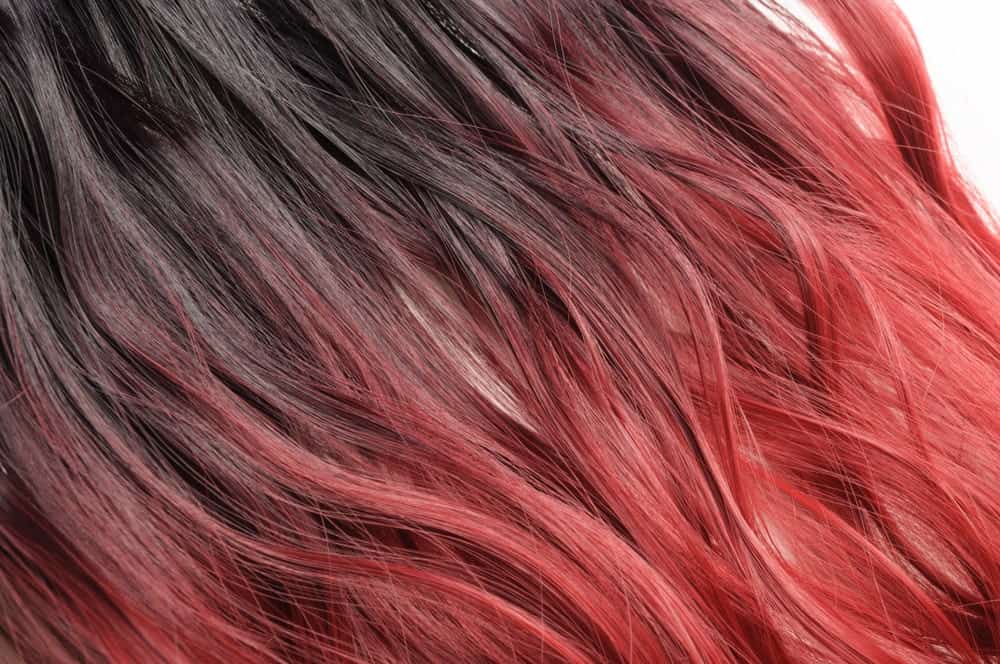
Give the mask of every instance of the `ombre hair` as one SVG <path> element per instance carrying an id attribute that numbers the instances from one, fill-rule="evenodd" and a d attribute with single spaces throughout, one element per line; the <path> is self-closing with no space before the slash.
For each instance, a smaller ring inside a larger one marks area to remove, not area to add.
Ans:
<path id="1" fill-rule="evenodd" d="M 17 662 L 65 664 L 463 663 L 890 663 L 997 662 L 1000 657 L 1000 249 L 984 206 L 959 175 L 944 141 L 936 103 L 914 36 L 890 0 L 812 0 L 811 9 L 831 35 L 823 40 L 775 4 L 741 0 L 0 0 L 0 636 Z"/>

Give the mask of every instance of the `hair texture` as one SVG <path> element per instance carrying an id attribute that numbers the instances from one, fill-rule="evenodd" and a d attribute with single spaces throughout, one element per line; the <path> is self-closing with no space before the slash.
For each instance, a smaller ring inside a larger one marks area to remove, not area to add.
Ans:
<path id="1" fill-rule="evenodd" d="M 905 21 L 889 0 L 812 0 L 831 37 L 821 39 L 775 5 L 728 0 L 0 0 L 0 631 L 10 660 L 30 663 L 249 664 L 285 662 L 461 663 L 1000 662 L 1000 249 L 983 206 L 962 181 L 949 154 L 920 52 Z"/>

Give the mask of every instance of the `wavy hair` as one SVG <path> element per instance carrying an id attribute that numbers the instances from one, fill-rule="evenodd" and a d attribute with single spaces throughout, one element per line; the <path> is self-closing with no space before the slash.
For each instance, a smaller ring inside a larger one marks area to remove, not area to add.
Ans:
<path id="1" fill-rule="evenodd" d="M 823 40 L 775 4 L 743 0 L 0 0 L 0 633 L 14 662 L 107 664 L 424 663 L 887 663 L 998 662 L 1000 640 L 1000 248 L 984 206 L 962 180 L 944 142 L 936 103 L 913 35 L 890 0 L 812 0 L 811 8 L 833 36 Z"/>

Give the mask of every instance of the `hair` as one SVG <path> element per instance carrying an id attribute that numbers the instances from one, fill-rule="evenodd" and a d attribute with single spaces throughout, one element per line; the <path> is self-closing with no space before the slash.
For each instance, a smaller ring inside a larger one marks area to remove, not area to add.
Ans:
<path id="1" fill-rule="evenodd" d="M 1000 662 L 1000 247 L 987 212 L 953 165 L 921 55 L 906 22 L 889 0 L 811 0 L 830 37 L 822 39 L 775 4 L 737 0 L 0 0 L 0 632 L 13 662 L 182 664 L 297 662 L 451 663 Z"/>

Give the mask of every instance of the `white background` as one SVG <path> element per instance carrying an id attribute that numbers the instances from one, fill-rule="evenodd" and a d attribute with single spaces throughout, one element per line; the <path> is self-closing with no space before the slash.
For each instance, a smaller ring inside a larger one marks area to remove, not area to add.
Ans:
<path id="1" fill-rule="evenodd" d="M 1000 0 L 896 0 L 898 4 L 907 15 L 920 42 L 941 107 L 946 127 L 960 165 L 973 184 L 978 187 L 995 211 L 1000 211 L 1000 40 L 997 35 L 1000 24 Z"/>
<path id="2" fill-rule="evenodd" d="M 1000 35 L 1000 0 L 895 0 L 907 16 L 918 38 L 941 108 L 949 140 L 962 171 L 985 198 L 994 211 L 1000 213 Z M 785 0 L 786 7 L 794 11 L 802 8 L 797 0 Z"/>

